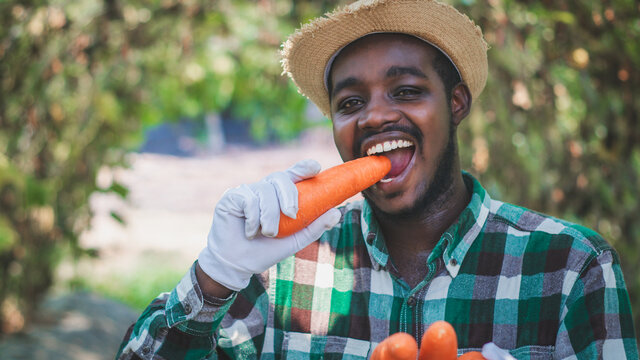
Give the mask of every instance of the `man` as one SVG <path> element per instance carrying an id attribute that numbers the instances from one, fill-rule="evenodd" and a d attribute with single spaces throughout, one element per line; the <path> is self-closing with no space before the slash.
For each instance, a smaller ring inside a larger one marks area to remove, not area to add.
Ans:
<path id="1" fill-rule="evenodd" d="M 455 131 L 470 111 L 472 101 L 481 93 L 487 77 L 486 46 L 479 28 L 450 6 L 431 1 L 372 0 L 359 2 L 307 25 L 290 37 L 283 49 L 283 66 L 299 88 L 332 120 L 335 143 L 344 161 L 373 154 L 386 156 L 393 162 L 390 174 L 363 193 L 366 200 L 330 210 L 302 231 L 285 239 L 276 239 L 280 211 L 294 218 L 297 210 L 296 182 L 315 175 L 320 169 L 315 161 L 304 161 L 283 172 L 274 173 L 261 181 L 229 190 L 217 204 L 207 246 L 192 269 L 173 291 L 156 298 L 126 336 L 118 357 L 129 358 L 335 358 L 366 359 L 378 343 L 394 332 L 405 331 L 419 340 L 430 323 L 444 319 L 453 325 L 458 335 L 459 353 L 478 350 L 491 341 L 517 358 L 534 359 L 638 358 L 629 302 L 616 252 L 591 230 L 492 199 L 472 176 L 461 171 Z"/>

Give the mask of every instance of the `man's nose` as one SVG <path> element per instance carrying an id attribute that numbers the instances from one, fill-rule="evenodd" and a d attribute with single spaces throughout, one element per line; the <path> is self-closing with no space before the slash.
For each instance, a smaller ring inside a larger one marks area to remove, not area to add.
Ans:
<path id="1" fill-rule="evenodd" d="M 400 118 L 400 114 L 388 100 L 383 98 L 372 98 L 367 105 L 366 111 L 363 112 L 358 122 L 358 126 L 362 129 L 373 129 L 380 128 L 389 123 L 397 122 Z"/>

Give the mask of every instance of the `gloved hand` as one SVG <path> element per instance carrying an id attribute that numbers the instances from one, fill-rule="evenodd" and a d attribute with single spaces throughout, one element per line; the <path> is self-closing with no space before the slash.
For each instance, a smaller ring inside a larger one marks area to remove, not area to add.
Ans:
<path id="1" fill-rule="evenodd" d="M 482 356 L 488 360 L 515 360 L 515 358 L 507 351 L 499 347 L 492 342 L 491 342 L 484 345 L 482 349 Z"/>
<path id="2" fill-rule="evenodd" d="M 297 233 L 285 238 L 272 238 L 277 234 L 281 212 L 294 219 L 298 209 L 298 193 L 294 183 L 315 176 L 320 170 L 320 164 L 313 160 L 302 160 L 285 171 L 273 173 L 262 180 L 253 184 L 243 185 L 226 191 L 216 206 L 206 248 L 199 254 L 198 263 L 201 269 L 211 278 L 229 289 L 236 291 L 242 290 L 247 286 L 252 275 L 261 273 L 282 260 L 294 254 L 319 238 L 324 231 L 336 225 L 342 215 L 338 209 L 331 209 L 317 219 L 307 227 Z"/>

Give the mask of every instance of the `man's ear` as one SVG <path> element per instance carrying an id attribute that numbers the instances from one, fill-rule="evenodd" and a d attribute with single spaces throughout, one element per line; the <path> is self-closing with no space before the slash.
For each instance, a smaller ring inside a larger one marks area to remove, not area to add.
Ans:
<path id="1" fill-rule="evenodd" d="M 468 87 L 464 82 L 459 82 L 452 90 L 451 103 L 452 121 L 454 126 L 458 126 L 462 121 L 470 112 L 472 101 L 471 93 Z"/>

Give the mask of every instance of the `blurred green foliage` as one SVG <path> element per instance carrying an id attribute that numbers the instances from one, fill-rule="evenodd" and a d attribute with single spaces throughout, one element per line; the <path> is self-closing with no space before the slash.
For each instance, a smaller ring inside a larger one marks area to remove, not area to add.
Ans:
<path id="1" fill-rule="evenodd" d="M 143 126 L 216 111 L 249 121 L 255 138 L 292 138 L 308 125 L 303 115 L 307 103 L 281 73 L 277 55 L 279 44 L 301 23 L 347 1 L 295 1 L 291 0 L 217 1 L 192 0 L 0 1 L 0 241 L 0 301 L 4 314 L 15 307 L 27 316 L 52 282 L 52 269 L 63 253 L 69 250 L 76 256 L 92 252 L 79 246 L 76 238 L 88 226 L 91 215 L 87 200 L 93 191 L 116 192 L 126 197 L 126 190 L 118 183 L 98 189 L 94 177 L 101 166 L 122 166 L 125 153 L 139 143 Z M 463 164 L 482 181 L 494 197 L 584 224 L 600 232 L 620 253 L 636 319 L 636 328 L 640 328 L 640 278 L 634 265 L 640 262 L 640 222 L 636 221 L 640 195 L 640 96 L 640 6 L 633 0 L 592 1 L 449 0 L 480 25 L 491 48 L 489 52 L 490 71 L 486 90 L 474 103 L 473 112 L 459 130 Z M 3 331 L 11 330 L 13 322 L 5 318 Z"/>
<path id="2" fill-rule="evenodd" d="M 126 197 L 126 189 L 118 182 L 98 188 L 95 179 L 100 166 L 124 166 L 126 152 L 139 145 L 144 127 L 163 121 L 222 111 L 240 119 L 251 119 L 251 130 L 256 138 L 276 137 L 284 139 L 291 138 L 307 125 L 302 114 L 307 103 L 286 78 L 282 77 L 277 54 L 281 40 L 305 18 L 322 10 L 331 2 L 162 0 L 118 1 L 9 0 L 0 2 L 0 322 L 0 333 L 19 330 L 33 313 L 35 307 L 52 283 L 54 267 L 65 253 L 76 256 L 95 253 L 78 245 L 78 236 L 89 226 L 91 217 L 88 198 L 94 191 L 113 192 Z M 114 212 L 113 219 L 122 220 Z"/>

